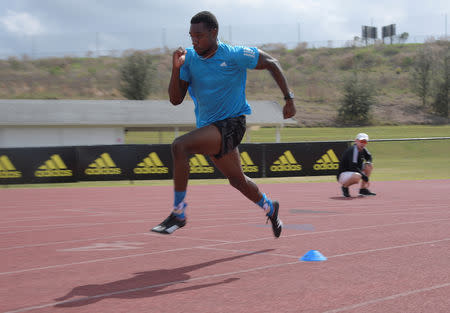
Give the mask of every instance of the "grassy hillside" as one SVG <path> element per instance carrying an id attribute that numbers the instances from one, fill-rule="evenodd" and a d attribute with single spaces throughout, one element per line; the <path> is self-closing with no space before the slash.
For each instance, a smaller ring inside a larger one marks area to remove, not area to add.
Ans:
<path id="1" fill-rule="evenodd" d="M 291 50 L 275 45 L 262 47 L 279 60 L 296 95 L 296 104 L 299 110 L 296 118 L 301 126 L 333 126 L 339 104 L 343 82 L 351 75 L 356 67 L 363 75 L 377 91 L 377 103 L 372 111 L 372 124 L 378 125 L 423 124 L 448 124 L 448 119 L 437 118 L 431 114 L 429 108 L 423 107 L 418 96 L 412 92 L 411 73 L 418 51 L 425 45 L 417 44 L 397 44 L 362 47 L 309 49 L 303 45 Z M 95 58 L 88 57 L 80 58 L 71 57 L 30 60 L 25 57 L 21 59 L 11 58 L 7 60 L 0 60 L 0 98 L 51 99 L 124 99 L 118 90 L 119 80 L 119 68 L 125 57 L 111 57 Z M 267 71 L 248 71 L 247 96 L 250 100 L 273 100 L 283 103 L 281 93 L 270 75 Z M 167 90 L 171 68 L 171 50 L 163 54 L 153 54 L 154 73 L 153 86 L 149 99 L 167 99 Z M 426 44 L 435 56 L 450 49 L 450 43 L 440 41 Z"/>

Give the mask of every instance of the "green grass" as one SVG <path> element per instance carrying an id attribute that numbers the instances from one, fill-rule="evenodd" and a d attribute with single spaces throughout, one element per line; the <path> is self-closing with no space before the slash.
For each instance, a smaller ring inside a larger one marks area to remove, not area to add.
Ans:
<path id="1" fill-rule="evenodd" d="M 375 169 L 372 175 L 372 181 L 407 180 L 436 179 L 450 179 L 450 140 L 429 140 L 427 141 L 407 141 L 369 142 L 367 147 L 374 157 L 374 163 Z M 281 134 L 282 142 L 323 141 L 352 140 L 356 134 L 361 131 L 368 133 L 371 139 L 419 138 L 424 137 L 450 137 L 450 125 L 443 126 L 393 126 L 354 128 L 283 128 Z M 72 187 L 111 186 L 172 185 L 172 180 L 149 180 L 147 181 L 90 182 L 58 184 L 0 185 L 0 188 Z M 137 132 L 127 134 L 125 143 L 159 143 L 160 139 L 162 143 L 170 143 L 174 138 L 173 132 L 162 132 L 161 137 L 155 132 Z M 267 183 L 304 182 L 332 182 L 336 181 L 334 176 L 317 176 L 311 177 L 261 178 L 254 181 L 259 184 Z M 261 128 L 257 130 L 251 130 L 251 136 L 252 142 L 275 142 L 275 130 L 271 128 Z M 221 179 L 214 180 L 190 180 L 190 185 L 207 184 L 227 184 L 227 180 Z"/>
<path id="2" fill-rule="evenodd" d="M 353 140 L 355 135 L 359 132 L 366 132 L 373 139 L 417 138 L 442 137 L 450 137 L 450 125 L 439 126 L 419 125 L 413 126 L 379 126 L 334 128 L 329 127 L 317 128 L 304 128 L 290 127 L 282 128 L 280 132 L 281 136 L 281 142 L 327 141 L 348 140 Z M 163 131 L 159 132 L 156 131 L 152 132 L 128 132 L 125 139 L 126 144 L 146 144 L 171 143 L 175 137 L 174 131 Z M 262 143 L 275 142 L 276 136 L 276 132 L 275 128 L 261 128 L 257 129 L 249 129 L 243 142 Z M 180 131 L 180 135 L 186 133 Z"/>

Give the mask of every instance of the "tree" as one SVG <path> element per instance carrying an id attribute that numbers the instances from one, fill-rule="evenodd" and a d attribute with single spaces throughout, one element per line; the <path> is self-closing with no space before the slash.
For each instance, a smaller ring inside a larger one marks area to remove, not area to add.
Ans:
<path id="1" fill-rule="evenodd" d="M 426 107 L 427 103 L 427 99 L 431 92 L 432 66 L 433 61 L 431 49 L 425 47 L 419 50 L 418 50 L 413 67 L 412 75 L 413 85 L 413 92 L 417 94 L 421 98 L 423 107 Z"/>
<path id="2" fill-rule="evenodd" d="M 122 95 L 128 99 L 137 100 L 142 100 L 146 99 L 151 90 L 152 78 L 152 70 L 153 72 L 151 55 L 142 51 L 136 51 L 125 58 L 125 61 L 119 70 L 120 72 L 120 85 L 119 89 Z"/>
<path id="3" fill-rule="evenodd" d="M 409 33 L 405 32 L 403 32 L 398 38 L 398 39 L 400 43 L 404 43 L 408 40 L 409 36 Z"/>
<path id="4" fill-rule="evenodd" d="M 354 126 L 361 125 L 365 125 L 369 124 L 371 107 L 375 104 L 375 90 L 372 84 L 366 80 L 364 81 L 360 79 L 356 71 L 353 76 L 345 82 L 343 89 L 343 97 L 340 101 L 341 105 L 338 111 L 338 122 L 343 125 L 350 125 Z"/>

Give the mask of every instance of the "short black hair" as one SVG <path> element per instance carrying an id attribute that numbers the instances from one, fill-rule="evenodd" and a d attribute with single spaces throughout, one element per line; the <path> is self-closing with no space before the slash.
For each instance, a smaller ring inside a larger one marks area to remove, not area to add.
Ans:
<path id="1" fill-rule="evenodd" d="M 205 24 L 208 29 L 208 30 L 217 29 L 218 31 L 219 27 L 218 22 L 216 18 L 211 12 L 207 11 L 202 11 L 193 16 L 191 20 L 191 24 L 205 23 Z"/>

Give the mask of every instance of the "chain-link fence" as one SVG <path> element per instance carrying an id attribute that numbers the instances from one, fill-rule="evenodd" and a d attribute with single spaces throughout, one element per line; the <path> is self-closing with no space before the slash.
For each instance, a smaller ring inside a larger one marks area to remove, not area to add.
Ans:
<path id="1" fill-rule="evenodd" d="M 6 59 L 10 57 L 25 57 L 33 59 L 52 57 L 74 56 L 83 57 L 114 56 L 120 56 L 126 51 L 131 49 L 138 50 L 149 50 L 159 54 L 167 49 L 171 50 L 179 46 L 191 46 L 188 27 L 168 27 L 166 28 L 154 28 L 139 32 L 103 32 L 81 33 L 67 33 L 44 35 L 34 35 L 19 37 L 10 37 L 6 34 L 0 35 L 0 41 L 5 43 L 0 49 L 0 59 Z M 383 42 L 382 38 L 367 41 L 361 39 L 361 29 L 356 28 L 352 33 L 347 32 L 344 39 L 338 40 L 329 40 L 318 38 L 312 38 L 308 30 L 299 23 L 280 25 L 223 25 L 220 29 L 219 37 L 222 41 L 238 45 L 255 46 L 282 45 L 288 48 L 293 48 L 301 43 L 308 48 L 318 48 L 323 47 L 336 48 L 356 46 L 362 46 L 376 42 Z M 448 39 L 445 28 L 439 33 L 424 35 L 410 34 L 398 27 L 397 35 L 391 38 L 386 38 L 386 44 L 403 42 L 404 43 L 421 43 L 431 40 Z"/>

